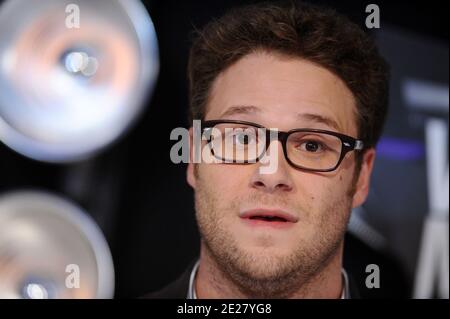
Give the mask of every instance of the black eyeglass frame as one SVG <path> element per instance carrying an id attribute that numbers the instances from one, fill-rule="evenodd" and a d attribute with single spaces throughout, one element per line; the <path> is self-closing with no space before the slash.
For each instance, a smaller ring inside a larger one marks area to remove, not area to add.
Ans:
<path id="1" fill-rule="evenodd" d="M 357 139 L 347 135 L 332 131 L 320 129 L 300 128 L 287 131 L 277 131 L 277 140 L 281 142 L 286 161 L 294 168 L 306 171 L 319 172 L 330 172 L 336 170 L 339 166 L 347 153 L 351 151 L 360 151 L 364 150 L 364 144 L 363 140 Z M 334 136 L 340 139 L 342 144 L 340 157 L 336 165 L 329 169 L 314 169 L 308 168 L 295 164 L 289 159 L 287 151 L 287 143 L 289 135 L 300 132 L 322 133 Z M 274 132 L 274 131 L 256 123 L 238 120 L 210 120 L 202 122 L 202 136 L 206 129 L 211 129 L 219 124 L 239 124 L 264 129 L 266 133 L 266 144 L 264 152 L 255 161 L 259 161 L 261 157 L 265 154 L 270 145 L 273 140 L 271 140 L 270 132 Z M 230 164 L 251 164 L 248 162 L 242 163 L 227 163 Z M 225 159 L 219 158 L 221 160 Z"/>

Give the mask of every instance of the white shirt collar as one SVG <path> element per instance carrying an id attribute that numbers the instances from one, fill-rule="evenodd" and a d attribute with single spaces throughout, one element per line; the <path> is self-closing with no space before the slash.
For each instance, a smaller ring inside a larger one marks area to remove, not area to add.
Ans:
<path id="1" fill-rule="evenodd" d="M 198 270 L 199 264 L 199 259 L 195 264 L 191 272 L 190 276 L 188 292 L 187 299 L 197 299 L 197 297 L 195 287 L 195 278 Z M 349 286 L 348 276 L 344 268 L 341 268 L 342 277 L 343 277 L 344 284 L 341 295 L 341 299 L 350 299 Z"/>
<path id="2" fill-rule="evenodd" d="M 191 271 L 189 283 L 189 287 L 188 292 L 187 299 L 197 299 L 196 291 L 195 290 L 195 278 L 198 270 L 199 264 L 199 259 L 195 264 L 192 271 Z"/>

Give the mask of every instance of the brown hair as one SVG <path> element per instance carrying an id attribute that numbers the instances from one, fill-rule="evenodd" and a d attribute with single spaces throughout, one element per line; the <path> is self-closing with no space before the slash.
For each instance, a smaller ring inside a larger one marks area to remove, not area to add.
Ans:
<path id="1" fill-rule="evenodd" d="M 388 66 L 378 51 L 373 40 L 358 26 L 332 9 L 292 1 L 288 3 L 262 3 L 235 8 L 217 20 L 212 21 L 196 34 L 190 53 L 188 67 L 190 110 L 190 119 L 204 119 L 205 112 L 213 82 L 220 73 L 244 56 L 256 51 L 267 51 L 308 60 L 321 66 L 332 72 L 343 80 L 355 97 L 358 111 L 358 128 L 359 138 L 363 139 L 368 147 L 374 146 L 379 139 L 387 110 L 389 73 Z"/>

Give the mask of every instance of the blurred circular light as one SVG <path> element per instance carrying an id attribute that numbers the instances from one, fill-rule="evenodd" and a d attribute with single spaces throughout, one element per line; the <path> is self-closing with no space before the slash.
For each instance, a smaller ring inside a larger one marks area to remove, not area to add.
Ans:
<path id="1" fill-rule="evenodd" d="M 55 195 L 39 191 L 18 191 L 0 195 L 0 299 L 9 298 L 43 299 L 66 298 L 112 298 L 114 291 L 114 269 L 111 254 L 107 243 L 101 231 L 95 222 L 81 209 L 69 201 Z M 78 286 L 70 285 L 72 276 L 78 276 Z M 78 273 L 71 271 L 75 265 L 79 269 Z"/>
<path id="2" fill-rule="evenodd" d="M 37 1 L 23 0 L 6 0 L 0 6 L 0 83 L 0 140 L 14 150 L 33 159 L 50 162 L 71 162 L 91 156 L 116 140 L 129 128 L 143 110 L 146 100 L 153 91 L 159 68 L 157 38 L 150 16 L 141 2 L 137 0 L 41 0 Z M 67 11 L 68 6 L 78 5 L 80 17 L 78 26 L 67 23 L 76 12 Z"/>

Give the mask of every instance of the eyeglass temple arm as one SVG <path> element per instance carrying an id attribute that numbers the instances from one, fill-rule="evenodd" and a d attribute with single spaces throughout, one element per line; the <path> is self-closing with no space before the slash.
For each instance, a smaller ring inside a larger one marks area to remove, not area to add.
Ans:
<path id="1" fill-rule="evenodd" d="M 344 142 L 344 145 L 347 147 L 349 147 L 353 149 L 354 150 L 362 150 L 364 148 L 364 144 L 362 140 L 355 140 L 354 143 L 353 148 L 351 144 L 352 143 L 346 142 Z"/>
<path id="2" fill-rule="evenodd" d="M 357 140 L 355 141 L 354 150 L 362 150 L 364 148 L 364 144 L 362 140 Z"/>

